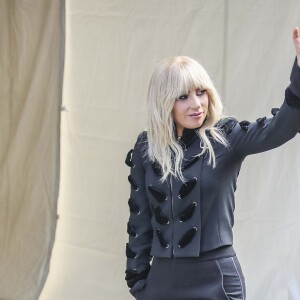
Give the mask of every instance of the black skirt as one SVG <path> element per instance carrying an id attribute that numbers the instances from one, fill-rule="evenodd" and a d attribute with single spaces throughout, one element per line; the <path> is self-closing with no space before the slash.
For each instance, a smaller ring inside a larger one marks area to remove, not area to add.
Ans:
<path id="1" fill-rule="evenodd" d="M 230 247 L 221 248 L 211 254 L 190 258 L 164 258 L 154 257 L 150 271 L 146 280 L 146 284 L 144 288 L 135 292 L 134 295 L 137 300 L 245 300 L 246 296 L 245 279 L 240 264 L 231 245 Z"/>

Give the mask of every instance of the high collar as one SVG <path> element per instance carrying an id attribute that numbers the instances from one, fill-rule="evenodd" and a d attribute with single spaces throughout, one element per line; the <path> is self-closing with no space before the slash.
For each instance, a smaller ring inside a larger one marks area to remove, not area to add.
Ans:
<path id="1" fill-rule="evenodd" d="M 183 128 L 182 135 L 180 139 L 178 139 L 176 124 L 174 122 L 174 129 L 175 137 L 178 141 L 180 143 L 186 145 L 184 146 L 189 146 L 198 136 L 197 132 L 200 127 L 191 129 L 187 128 Z"/>

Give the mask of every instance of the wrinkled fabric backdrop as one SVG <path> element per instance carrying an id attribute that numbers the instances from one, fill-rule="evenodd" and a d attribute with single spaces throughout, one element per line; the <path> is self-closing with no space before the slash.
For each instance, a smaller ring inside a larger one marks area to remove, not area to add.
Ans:
<path id="1" fill-rule="evenodd" d="M 17 300 L 37 299 L 47 277 L 51 252 L 53 245 L 57 214 L 57 202 L 59 187 L 60 108 L 62 100 L 62 94 L 64 50 L 64 0 L 39 1 L 27 0 L 0 0 L 0 154 L 0 300 Z"/>
<path id="2" fill-rule="evenodd" d="M 211 76 L 223 100 L 227 113 L 239 119 L 252 121 L 264 116 L 271 116 L 271 108 L 281 106 L 295 56 L 292 35 L 293 26 L 300 26 L 300 6 L 297 0 L 244 0 L 186 0 L 138 0 L 31 0 L 0 0 L 0 137 L 0 300 L 61 300 L 132 299 L 125 282 L 125 246 L 127 239 L 126 227 L 129 211 L 127 204 L 130 188 L 127 178 L 130 170 L 124 163 L 127 152 L 133 147 L 137 136 L 146 126 L 146 97 L 150 77 L 157 62 L 166 57 L 177 55 L 188 55 L 199 61 Z M 300 171 L 300 134 L 278 149 L 246 158 L 238 180 L 234 232 L 234 246 L 240 260 L 246 280 L 248 300 L 300 300 Z"/>

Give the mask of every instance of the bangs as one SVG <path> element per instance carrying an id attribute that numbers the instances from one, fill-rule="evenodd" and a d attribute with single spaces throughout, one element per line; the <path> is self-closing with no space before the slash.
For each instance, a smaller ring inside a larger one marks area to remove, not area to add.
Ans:
<path id="1" fill-rule="evenodd" d="M 169 71 L 170 71 L 168 78 L 170 82 L 166 85 L 171 89 L 167 92 L 171 98 L 176 99 L 180 96 L 187 93 L 192 90 L 199 88 L 200 90 L 209 88 L 209 84 L 205 75 L 202 70 L 201 66 L 196 65 L 192 64 L 177 64 L 172 66 Z"/>

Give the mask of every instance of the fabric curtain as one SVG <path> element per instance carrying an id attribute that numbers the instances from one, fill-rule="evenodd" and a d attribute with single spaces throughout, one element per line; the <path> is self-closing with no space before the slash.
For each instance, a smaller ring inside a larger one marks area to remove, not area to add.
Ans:
<path id="1" fill-rule="evenodd" d="M 0 85 L 0 170 L 0 299 L 19 300 L 29 300 L 38 298 L 47 277 L 54 239 L 57 217 L 57 203 L 59 187 L 60 150 L 60 113 L 62 97 L 64 50 L 64 0 L 0 0 L 0 72 L 1 76 Z"/>

